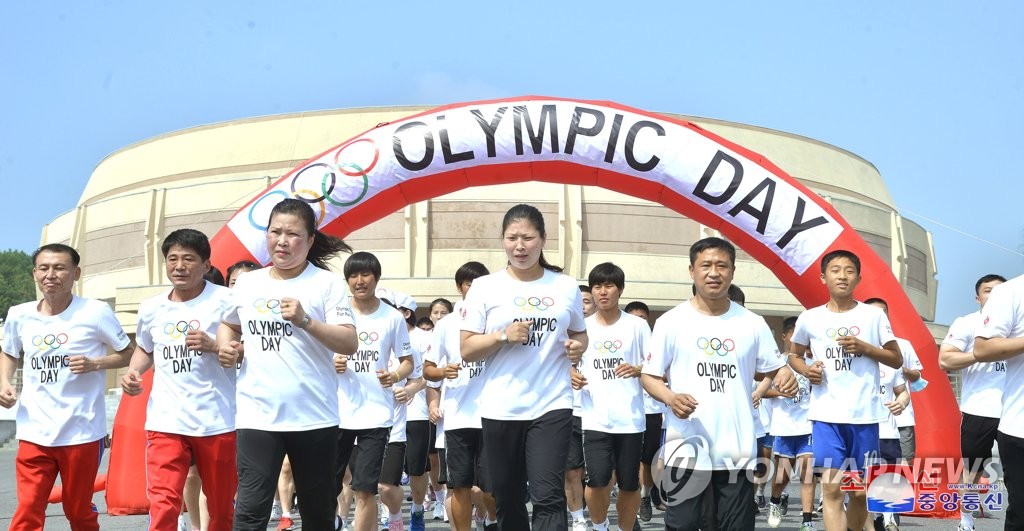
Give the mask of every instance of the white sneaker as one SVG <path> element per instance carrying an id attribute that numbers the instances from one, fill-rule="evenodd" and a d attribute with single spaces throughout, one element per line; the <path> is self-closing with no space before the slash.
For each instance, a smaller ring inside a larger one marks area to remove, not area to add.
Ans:
<path id="1" fill-rule="evenodd" d="M 447 517 L 444 504 L 443 503 L 435 502 L 432 511 L 432 518 L 435 520 L 440 520 L 447 521 Z"/>
<path id="2" fill-rule="evenodd" d="M 816 528 L 814 522 L 805 522 L 800 525 L 799 531 L 816 531 Z"/>
<path id="3" fill-rule="evenodd" d="M 189 518 L 185 514 L 179 515 L 178 526 L 178 531 L 191 531 L 191 526 Z"/>
<path id="4" fill-rule="evenodd" d="M 586 520 L 574 520 L 572 524 L 571 531 L 588 531 L 589 528 L 587 524 Z"/>
<path id="5" fill-rule="evenodd" d="M 957 531 L 975 531 L 975 527 L 965 524 L 962 520 L 958 525 Z"/>
<path id="6" fill-rule="evenodd" d="M 781 506 L 770 502 L 768 504 L 768 512 L 767 523 L 770 528 L 777 528 L 781 525 L 782 521 L 782 513 Z"/>
<path id="7" fill-rule="evenodd" d="M 270 521 L 276 521 L 280 520 L 282 513 L 282 506 L 278 503 L 273 503 L 270 517 Z"/>

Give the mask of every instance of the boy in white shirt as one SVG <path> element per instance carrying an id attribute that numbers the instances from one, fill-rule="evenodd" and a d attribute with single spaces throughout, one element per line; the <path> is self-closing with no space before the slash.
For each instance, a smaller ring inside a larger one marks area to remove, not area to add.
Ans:
<path id="1" fill-rule="evenodd" d="M 92 507 L 93 485 L 104 447 L 106 421 L 103 397 L 105 389 L 105 370 L 126 366 L 135 347 L 118 322 L 109 305 L 99 301 L 77 297 L 73 294 L 74 284 L 81 275 L 80 256 L 76 250 L 64 244 L 47 244 L 33 252 L 33 278 L 43 299 L 10 307 L 4 326 L 3 352 L 0 356 L 0 405 L 8 409 L 18 404 L 16 419 L 18 446 L 15 468 L 18 504 L 9 529 L 43 529 L 48 497 L 58 473 L 61 477 L 64 512 L 73 529 L 98 530 L 97 514 Z M 23 387 L 20 402 L 12 382 L 17 366 L 17 358 L 24 356 Z"/>
<path id="2" fill-rule="evenodd" d="M 979 362 L 1006 361 L 1006 371 L 1002 402 L 1002 409 L 997 438 L 1004 475 L 1004 483 L 1008 494 L 1005 529 L 1024 529 L 1024 445 L 1024 355 L 1024 308 L 1024 274 L 994 288 L 982 311 L 982 324 L 976 333 L 974 353 Z"/>
<path id="3" fill-rule="evenodd" d="M 764 319 L 729 300 L 728 292 L 735 270 L 735 247 L 725 240 L 713 237 L 699 240 L 690 249 L 690 274 L 696 290 L 695 296 L 662 315 L 656 322 L 641 377 L 644 388 L 655 398 L 671 407 L 672 415 L 666 415 L 666 445 L 677 443 L 701 452 L 695 460 L 697 465 L 682 472 L 685 484 L 679 484 L 679 469 L 666 470 L 660 483 L 668 505 L 665 520 L 667 530 L 695 530 L 702 526 L 704 497 L 712 496 L 716 522 L 720 529 L 754 529 L 753 484 L 747 472 L 753 465 L 757 452 L 752 397 L 754 376 L 769 375 L 782 393 L 789 394 L 795 392 L 795 381 Z M 690 481 L 708 481 L 692 492 Z M 666 464 L 678 460 L 678 455 L 665 455 Z M 693 497 L 681 499 L 680 490 Z M 668 387 L 661 379 L 666 373 L 668 377 Z"/>
<path id="4" fill-rule="evenodd" d="M 979 305 L 979 310 L 956 319 L 949 328 L 947 335 L 939 349 L 939 366 L 946 371 L 960 370 L 962 377 L 960 408 L 963 416 L 960 429 L 961 449 L 965 468 L 963 478 L 964 483 L 976 484 L 980 481 L 985 467 L 992 457 L 992 451 L 998 431 L 1000 410 L 995 404 L 1001 404 L 1007 364 L 1001 361 L 987 363 L 977 361 L 973 351 L 976 330 L 981 327 L 981 313 L 993 289 L 1007 280 L 1000 275 L 990 273 L 980 278 L 975 285 L 976 301 Z M 959 529 L 963 531 L 974 531 L 973 511 L 962 511 Z"/>
<path id="5" fill-rule="evenodd" d="M 210 531 L 231 530 L 233 520 L 233 500 L 237 485 L 235 421 L 236 368 L 222 368 L 217 357 L 216 331 L 231 305 L 229 289 L 205 281 L 204 275 L 210 267 L 210 244 L 205 234 L 192 229 L 179 229 L 168 235 L 162 244 L 166 273 L 172 287 L 170 291 L 143 301 L 139 307 L 136 339 L 138 343 L 121 385 L 126 395 L 135 396 L 142 392 L 142 374 L 154 367 L 153 388 L 147 405 L 146 426 L 147 495 L 150 503 L 150 530 L 177 530 L 177 518 L 182 502 L 183 488 L 190 460 L 194 460 L 207 499 Z"/>
<path id="6" fill-rule="evenodd" d="M 812 383 L 812 397 L 808 416 L 812 421 L 813 449 L 816 469 L 821 470 L 825 525 L 827 530 L 861 529 L 867 518 L 866 492 L 841 492 L 840 485 L 843 470 L 852 469 L 865 470 L 866 456 L 877 454 L 879 447 L 878 424 L 888 416 L 878 394 L 880 362 L 894 369 L 902 368 L 903 360 L 887 317 L 880 309 L 856 301 L 852 294 L 860 280 L 860 259 L 853 253 L 843 249 L 827 253 L 821 260 L 822 281 L 827 287 L 830 299 L 825 305 L 804 311 L 798 319 L 792 342 L 790 365 Z M 844 512 L 844 494 L 849 494 L 849 502 Z M 813 358 L 813 363 L 807 364 L 805 357 Z"/>
<path id="7" fill-rule="evenodd" d="M 619 529 L 632 529 L 640 503 L 639 469 L 643 445 L 645 421 L 642 387 L 638 378 L 651 332 L 647 321 L 619 310 L 619 299 L 624 288 L 625 273 L 613 263 L 602 263 L 592 269 L 588 278 L 596 312 L 585 319 L 591 341 L 580 362 L 573 370 L 574 388 L 580 389 L 581 416 L 583 435 L 583 450 L 588 479 L 585 495 L 594 531 L 606 531 L 609 527 L 607 517 L 613 473 L 617 480 L 619 492 L 616 502 Z"/>

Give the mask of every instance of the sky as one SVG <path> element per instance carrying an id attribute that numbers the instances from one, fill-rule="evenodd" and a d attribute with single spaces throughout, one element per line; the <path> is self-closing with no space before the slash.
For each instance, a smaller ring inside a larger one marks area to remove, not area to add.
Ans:
<path id="1" fill-rule="evenodd" d="M 803 135 L 846 149 L 874 163 L 887 183 L 900 214 L 930 230 L 935 241 L 939 286 L 936 322 L 945 323 L 976 308 L 972 285 L 981 275 L 995 271 L 1009 278 L 1024 273 L 1021 167 L 1012 161 L 1021 150 L 1024 115 L 1024 4 L 1006 1 L 977 3 L 947 1 L 863 2 L 439 2 L 254 2 L 181 0 L 174 2 L 3 2 L 0 7 L 0 172 L 4 201 L 0 213 L 0 249 L 34 250 L 44 224 L 74 208 L 94 167 L 107 155 L 130 144 L 174 130 L 240 118 L 303 111 L 371 106 L 438 104 L 533 94 L 578 99 L 609 100 L 641 109 L 734 121 Z"/>

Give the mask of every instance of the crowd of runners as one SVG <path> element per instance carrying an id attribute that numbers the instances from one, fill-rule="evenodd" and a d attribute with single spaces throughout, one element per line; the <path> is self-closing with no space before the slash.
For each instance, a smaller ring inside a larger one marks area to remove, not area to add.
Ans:
<path id="1" fill-rule="evenodd" d="M 433 300 L 427 317 L 417 321 L 415 297 L 388 288 L 380 260 L 316 229 L 314 211 L 303 201 L 286 199 L 272 209 L 266 235 L 269 266 L 240 261 L 223 276 L 210 264 L 210 240 L 195 229 L 177 229 L 161 241 L 170 289 L 141 303 L 133 341 L 107 304 L 73 294 L 81 272 L 78 252 L 63 244 L 46 244 L 34 253 L 32 274 L 43 298 L 9 309 L 0 359 L 0 406 L 17 408 L 17 507 L 10 530 L 41 530 L 50 489 L 60 475 L 64 511 L 74 530 L 99 529 L 91 495 L 107 434 L 103 400 L 106 370 L 127 367 L 120 382 L 127 401 L 147 391 L 145 471 L 151 530 L 166 530 L 291 529 L 300 516 L 303 530 L 423 530 L 427 520 L 446 521 L 453 530 L 608 530 L 610 504 L 615 503 L 618 529 L 633 530 L 661 510 L 667 530 L 778 528 L 790 512 L 787 488 L 800 488 L 800 529 L 898 529 L 898 514 L 868 514 L 865 493 L 841 488 L 845 471 L 863 469 L 876 460 L 912 462 L 915 456 L 913 395 L 928 383 L 915 351 L 890 325 L 884 299 L 856 300 L 861 261 L 848 251 L 829 252 L 819 263 L 829 302 L 785 320 L 777 338 L 763 318 L 744 308 L 743 293 L 733 282 L 737 249 L 723 238 L 707 237 L 690 246 L 688 270 L 694 294 L 650 323 L 650 309 L 640 300 L 623 305 L 627 273 L 611 262 L 594 266 L 583 286 L 544 258 L 545 220 L 535 207 L 517 204 L 503 218 L 500 239 L 508 262 L 497 272 L 471 260 L 452 273 L 459 301 Z M 986 275 L 974 286 L 980 311 L 956 320 L 940 348 L 940 366 L 963 373 L 961 441 L 966 483 L 978 483 L 998 440 L 1008 498 L 1006 529 L 1024 527 L 1024 356 L 1024 279 Z M 340 275 L 327 269 L 329 258 L 349 253 Z M 973 530 L 972 510 L 964 509 L 959 527 Z M 20 397 L 12 384 L 21 357 L 23 369 Z M 153 370 L 151 389 L 144 389 L 144 373 Z"/>

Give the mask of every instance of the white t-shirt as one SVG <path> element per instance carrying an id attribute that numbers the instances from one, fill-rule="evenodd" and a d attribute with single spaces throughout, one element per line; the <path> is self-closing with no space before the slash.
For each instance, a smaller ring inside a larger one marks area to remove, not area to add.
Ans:
<path id="1" fill-rule="evenodd" d="M 666 405 L 656 400 L 644 390 L 643 394 L 645 415 L 658 414 L 665 414 L 667 411 Z"/>
<path id="2" fill-rule="evenodd" d="M 902 354 L 904 362 L 903 367 L 908 369 L 922 371 L 923 365 L 912 345 L 909 341 L 901 338 L 896 338 L 898 344 Z M 915 426 L 915 416 L 913 404 L 913 392 L 910 392 L 911 401 L 903 412 L 899 415 L 894 417 L 898 428 Z M 906 382 L 908 387 L 909 392 L 909 382 Z"/>
<path id="3" fill-rule="evenodd" d="M 688 419 L 681 419 L 670 413 L 665 415 L 666 440 L 704 438 L 710 451 L 710 463 L 713 470 L 751 468 L 757 451 L 752 398 L 754 372 L 768 373 L 785 365 L 770 329 L 763 318 L 732 302 L 727 312 L 719 316 L 709 316 L 695 310 L 689 301 L 684 301 L 657 319 L 650 343 L 648 358 L 642 373 L 657 376 L 668 374 L 668 385 L 674 392 L 692 395 L 699 404 Z"/>
<path id="4" fill-rule="evenodd" d="M 412 355 L 413 370 L 407 378 L 395 383 L 395 387 L 405 387 L 409 385 L 409 380 L 422 378 L 423 358 L 414 347 L 410 347 L 409 352 L 404 352 L 400 349 L 393 351 L 388 363 L 388 371 L 393 372 L 398 370 L 401 363 L 400 355 Z M 407 442 L 407 424 L 410 405 L 394 400 L 394 411 L 393 422 L 390 433 L 389 442 Z M 393 388 L 390 388 L 391 393 L 393 398 Z M 417 395 L 425 394 L 421 392 Z"/>
<path id="5" fill-rule="evenodd" d="M 169 300 L 170 291 L 143 301 L 139 306 L 136 339 L 138 346 L 152 355 L 154 375 L 153 384 L 147 407 L 145 429 L 152 431 L 191 436 L 207 436 L 234 431 L 235 424 L 236 369 L 221 366 L 216 352 L 203 352 L 186 348 L 185 339 L 189 330 L 199 330 L 214 338 L 221 322 L 232 307 L 231 293 L 229 289 L 207 282 L 204 289 L 196 298 L 181 303 Z"/>
<path id="6" fill-rule="evenodd" d="M 415 352 L 421 360 L 425 359 L 431 346 L 433 338 L 433 333 L 416 327 L 408 332 L 409 337 L 413 352 Z M 425 390 L 417 393 L 414 397 L 412 402 L 406 406 L 409 421 L 423 421 L 429 419 L 429 414 Z M 422 374 L 422 366 L 420 366 L 420 371 Z"/>
<path id="7" fill-rule="evenodd" d="M 533 420 L 551 411 L 572 408 L 572 390 L 568 370 L 571 365 L 564 349 L 570 331 L 585 331 L 582 309 L 582 298 L 576 281 L 566 275 L 545 270 L 541 278 L 528 282 L 516 280 L 503 270 L 476 279 L 466 296 L 461 330 L 487 334 L 499 332 L 515 321 L 534 320 L 527 342 L 504 345 L 486 359 L 486 381 L 480 409 L 482 418 L 501 420 Z"/>
<path id="8" fill-rule="evenodd" d="M 43 446 L 53 447 L 90 443 L 106 436 L 106 415 L 104 401 L 106 370 L 73 375 L 69 367 L 71 357 L 83 355 L 89 358 L 103 358 L 110 350 L 121 351 L 129 346 L 130 341 L 109 306 L 100 301 L 73 296 L 70 306 L 58 315 L 48 316 L 40 314 L 37 309 L 38 301 L 27 302 L 10 308 L 4 327 L 3 352 L 15 358 L 24 357 L 22 377 L 23 385 L 16 414 L 16 438 Z"/>
<path id="9" fill-rule="evenodd" d="M 992 407 L 996 404 L 1001 404 L 1006 372 L 1006 361 L 984 362 L 975 363 L 961 370 L 962 381 L 960 410 L 964 413 L 991 418 L 999 418 L 1000 408 Z M 943 343 L 956 348 L 962 352 L 973 352 L 975 333 L 980 327 L 982 322 L 981 312 L 977 311 L 958 318 L 953 322 Z"/>
<path id="10" fill-rule="evenodd" d="M 863 424 L 879 423 L 886 418 L 887 412 L 878 397 L 879 381 L 879 363 L 866 356 L 846 353 L 836 342 L 842 335 L 851 333 L 866 342 L 879 347 L 895 339 L 888 319 L 880 308 L 858 302 L 855 307 L 846 312 L 833 312 L 822 306 L 803 311 L 798 318 L 792 340 L 794 344 L 809 346 L 813 359 L 809 363 L 819 360 L 824 362 L 824 376 L 821 384 L 812 386 L 812 397 L 809 414 L 810 420 L 834 423 Z"/>
<path id="11" fill-rule="evenodd" d="M 774 403 L 769 432 L 774 436 L 792 436 L 809 435 L 812 431 L 812 424 L 808 417 L 811 393 L 811 384 L 807 378 L 799 374 L 794 374 L 798 388 L 795 397 L 777 397 L 772 399 Z"/>
<path id="12" fill-rule="evenodd" d="M 982 325 L 977 329 L 976 337 L 993 338 L 1013 338 L 1024 337 L 1024 274 L 997 286 L 992 291 L 982 311 Z M 1006 361 L 1006 372 L 1002 400 L 1002 411 L 998 431 L 1013 437 L 1024 438 L 1024 355 L 1016 355 Z"/>
<path id="13" fill-rule="evenodd" d="M 902 369 L 895 369 L 879 364 L 879 397 L 883 405 L 895 399 L 895 389 L 902 385 L 906 385 L 905 379 L 902 373 Z M 900 439 L 896 418 L 905 414 L 907 409 L 898 416 L 888 413 L 887 418 L 879 422 L 879 439 L 887 440 L 890 439 Z"/>
<path id="14" fill-rule="evenodd" d="M 771 398 L 762 398 L 758 407 L 754 409 L 755 434 L 757 438 L 764 437 L 770 433 L 772 410 Z M 758 382 L 754 381 L 752 385 L 756 388 Z"/>
<path id="15" fill-rule="evenodd" d="M 392 356 L 402 357 L 413 356 L 406 323 L 401 312 L 381 301 L 373 313 L 364 315 L 354 310 L 359 343 L 356 352 L 348 358 L 346 372 L 337 375 L 339 408 L 341 412 L 340 428 L 353 430 L 389 427 L 393 425 L 396 408 L 392 389 L 383 387 L 378 379 L 377 371 L 397 371 L 398 361 L 392 361 Z M 403 406 L 401 414 L 406 414 Z"/>
<path id="16" fill-rule="evenodd" d="M 589 383 L 580 391 L 582 429 L 600 432 L 623 434 L 644 432 L 646 423 L 640 378 L 620 378 L 615 375 L 615 368 L 621 364 L 640 365 L 644 359 L 651 334 L 650 326 L 641 318 L 620 311 L 618 321 L 606 326 L 599 323 L 597 313 L 585 319 L 589 340 L 589 345 L 578 365 L 579 370 Z"/>
<path id="17" fill-rule="evenodd" d="M 240 326 L 244 343 L 244 357 L 237 377 L 236 394 L 236 428 L 270 431 L 305 431 L 338 425 L 337 385 L 332 351 L 303 330 L 282 319 L 279 308 L 281 298 L 296 298 L 310 317 L 331 325 L 354 325 L 347 292 L 347 286 L 338 275 L 309 264 L 305 270 L 294 279 L 282 280 L 270 278 L 271 268 L 256 270 L 239 277 L 232 291 L 235 306 L 224 316 L 224 322 Z"/>
<path id="18" fill-rule="evenodd" d="M 485 382 L 484 371 L 485 361 L 469 362 L 462 360 L 460 355 L 461 319 L 458 314 L 449 314 L 437 322 L 434 329 L 432 346 L 424 360 L 432 362 L 442 370 L 450 363 L 460 363 L 462 368 L 455 379 L 445 379 L 438 383 L 443 384 L 441 403 L 445 428 L 449 430 L 482 428 L 479 406 Z"/>

